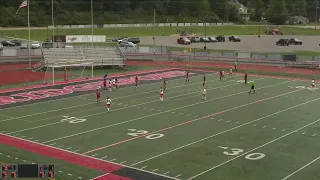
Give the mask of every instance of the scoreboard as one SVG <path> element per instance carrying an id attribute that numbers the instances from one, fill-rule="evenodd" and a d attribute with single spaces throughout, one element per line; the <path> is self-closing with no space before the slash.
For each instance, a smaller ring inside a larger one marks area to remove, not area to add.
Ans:
<path id="1" fill-rule="evenodd" d="M 6 179 L 23 178 L 46 178 L 46 179 L 55 177 L 54 170 L 55 169 L 54 165 L 38 164 L 2 164 L 1 171 L 1 175 L 2 179 Z"/>

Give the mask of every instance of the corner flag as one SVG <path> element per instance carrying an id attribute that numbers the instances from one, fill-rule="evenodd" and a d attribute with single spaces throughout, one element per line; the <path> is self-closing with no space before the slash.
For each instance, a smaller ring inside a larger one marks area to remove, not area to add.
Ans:
<path id="1" fill-rule="evenodd" d="M 19 7 L 16 13 L 16 15 L 17 15 L 20 9 L 28 6 L 28 0 L 24 0 Z"/>

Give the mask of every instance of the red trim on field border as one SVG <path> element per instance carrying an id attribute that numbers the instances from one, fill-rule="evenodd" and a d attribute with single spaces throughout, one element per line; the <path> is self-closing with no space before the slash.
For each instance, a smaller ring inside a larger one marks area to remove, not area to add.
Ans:
<path id="1" fill-rule="evenodd" d="M 117 175 L 111 174 L 107 173 L 109 174 L 105 174 L 92 179 L 93 180 L 133 180 L 125 177 L 122 177 Z"/>
<path id="2" fill-rule="evenodd" d="M 0 133 L 0 142 L 7 145 L 18 148 L 22 149 L 35 153 L 58 159 L 69 162 L 74 164 L 83 166 L 88 168 L 97 170 L 108 173 L 114 172 L 121 169 L 127 167 L 118 164 L 106 161 L 92 157 L 72 152 L 57 148 L 45 145 L 15 137 Z"/>
<path id="3" fill-rule="evenodd" d="M 71 83 L 84 82 L 88 81 L 88 82 L 96 80 L 103 79 L 103 77 L 101 76 L 90 79 L 77 79 L 66 82 L 62 81 L 61 82 L 57 82 L 53 85 L 54 84 L 42 84 L 26 86 L 22 87 L 6 89 L 0 90 L 0 93 L 4 93 L 18 91 L 31 89 L 47 87 L 52 86 L 69 84 Z M 108 77 L 120 77 L 132 75 L 137 75 L 147 73 L 152 73 L 162 71 L 164 71 L 177 69 L 179 68 L 156 68 L 158 69 L 146 70 L 140 70 L 126 73 L 114 74 L 113 74 Z"/>

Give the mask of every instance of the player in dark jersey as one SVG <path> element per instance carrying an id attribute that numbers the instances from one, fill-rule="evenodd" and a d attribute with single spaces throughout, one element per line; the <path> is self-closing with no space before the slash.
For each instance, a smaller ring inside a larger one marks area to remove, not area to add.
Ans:
<path id="1" fill-rule="evenodd" d="M 135 83 L 136 89 L 138 86 L 139 79 L 137 75 L 136 75 L 135 79 Z"/>
<path id="2" fill-rule="evenodd" d="M 96 93 L 97 104 L 98 102 L 100 105 L 100 95 L 101 95 L 99 90 L 97 88 Z"/>
<path id="3" fill-rule="evenodd" d="M 186 72 L 186 82 L 190 83 L 189 82 L 189 72 Z"/>
<path id="4" fill-rule="evenodd" d="M 247 83 L 247 79 L 248 75 L 245 71 L 244 77 L 244 81 L 246 85 Z"/>
<path id="5" fill-rule="evenodd" d="M 203 79 L 203 88 L 205 86 L 206 80 L 206 76 L 204 74 Z"/>
<path id="6" fill-rule="evenodd" d="M 163 79 L 163 89 L 165 92 L 166 89 L 166 85 L 167 83 L 164 77 Z"/>

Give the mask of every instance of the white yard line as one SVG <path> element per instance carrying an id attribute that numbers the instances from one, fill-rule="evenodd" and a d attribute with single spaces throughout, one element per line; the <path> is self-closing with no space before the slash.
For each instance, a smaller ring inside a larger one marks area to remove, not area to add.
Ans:
<path id="1" fill-rule="evenodd" d="M 87 96 L 91 94 L 94 94 L 95 92 L 91 93 L 89 93 L 77 96 L 72 96 L 56 99 L 45 101 L 37 102 L 30 104 L 23 105 L 19 106 L 10 107 L 8 108 L 0 109 L 0 111 L 3 110 L 13 109 L 27 106 L 35 105 L 45 103 L 57 101 L 62 100 L 68 99 L 81 97 L 82 96 Z M 156 82 L 143 84 L 138 87 L 150 85 L 157 84 L 160 82 L 158 81 Z M 180 78 L 175 78 L 170 81 L 170 82 L 173 81 L 184 79 L 186 77 L 182 77 Z M 134 86 L 128 86 L 126 87 L 119 88 L 122 89 L 131 88 Z M 193 77 L 203 76 L 203 74 L 194 76 Z M 96 82 L 100 80 L 98 80 L 94 80 L 91 82 Z M 215 73 L 209 73 L 211 74 L 207 74 L 210 75 Z M 159 72 L 154 72 L 157 73 Z M 152 74 L 151 72 L 150 74 Z M 89 81 L 88 83 L 90 83 Z M 68 85 L 67 83 L 66 85 Z M 102 82 L 102 79 L 101 80 Z"/>
<path id="2" fill-rule="evenodd" d="M 308 124 L 290 132 L 284 135 L 270 141 L 255 148 L 251 149 L 251 150 L 244 153 L 231 159 L 213 167 L 194 176 L 186 180 L 190 180 L 200 176 L 211 171 L 228 163 L 246 155 L 261 148 L 273 143 L 290 135 L 300 130 L 310 126 L 320 121 L 320 119 L 318 119 Z"/>
<path id="3" fill-rule="evenodd" d="M 58 122 L 51 123 L 39 126 L 37 126 L 30 128 L 20 130 L 12 132 L 7 133 L 9 134 L 13 134 L 15 133 L 27 131 L 44 127 L 58 124 L 63 123 L 65 122 L 58 121 Z M 185 97 L 186 95 L 198 93 L 197 94 L 200 92 L 193 92 L 189 93 L 185 93 L 177 96 L 173 96 L 166 99 L 171 99 L 176 98 L 182 96 L 186 98 L 189 98 L 189 96 Z M 104 111 L 102 112 L 96 113 L 81 117 L 79 118 L 83 118 L 90 117 L 106 113 L 108 112 Z M 207 90 L 220 89 L 229 86 L 237 85 L 240 83 L 236 83 L 230 85 L 222 86 L 210 89 Z M 119 108 L 111 111 L 116 111 L 134 107 L 138 106 L 136 105 L 131 105 L 133 106 L 129 106 L 121 108 Z M 156 101 L 151 101 L 144 103 L 138 104 L 140 105 L 151 104 L 149 103 L 159 102 L 159 100 L 154 100 Z M 65 115 L 68 115 L 80 113 L 86 112 L 88 110 L 84 110 L 80 111 L 67 114 Z M 52 119 L 57 117 L 61 117 L 61 115 L 57 116 L 54 116 L 42 119 L 39 120 L 43 120 Z M 292 81 L 286 81 L 281 83 L 270 85 L 269 87 L 275 86 L 277 85 L 287 83 Z M 248 91 L 244 91 L 242 92 L 233 94 L 236 95 L 245 92 L 247 92 Z M 217 99 L 214 99 L 206 101 L 207 102 L 209 102 L 213 100 L 219 99 L 220 98 L 215 98 Z M 157 116 L 157 114 L 161 114 L 164 112 L 158 112 L 160 113 L 155 113 Z M 205 103 L 205 102 L 200 102 L 202 103 L 198 103 L 198 104 Z M 165 111 L 168 112 L 172 112 L 170 111 Z M 263 79 L 265 78 L 260 78 Z M 259 80 L 261 79 L 256 79 Z M 268 87 L 267 85 L 266 87 Z M 264 86 L 263 88 L 265 88 Z M 181 109 L 180 107 L 179 109 Z"/>
<path id="4" fill-rule="evenodd" d="M 320 156 L 318 156 L 318 157 L 314 159 L 310 162 L 300 168 L 287 176 L 281 180 L 285 180 L 289 178 L 299 172 L 307 167 L 316 161 L 320 159 Z"/>
<path id="5" fill-rule="evenodd" d="M 215 134 L 204 138 L 193 142 L 179 147 L 166 152 L 160 154 L 136 163 L 135 163 L 130 166 L 134 166 L 150 160 L 157 158 L 175 151 L 177 151 L 184 148 L 189 146 L 206 140 L 217 136 L 231 131 L 251 124 L 266 118 L 276 115 L 281 113 L 292 109 L 315 101 L 320 100 L 320 98 L 319 98 L 306 102 L 290 107 L 276 112 L 268 115 L 251 121 L 237 126 L 226 130 Z"/>
<path id="6" fill-rule="evenodd" d="M 90 99 L 91 103 L 87 103 L 78 105 L 72 106 L 56 109 L 51 110 L 47 111 L 40 112 L 38 113 L 30 114 L 18 117 L 9 117 L 9 119 L 1 120 L 0 121 L 1 122 L 9 121 L 19 119 L 33 116 L 38 115 L 40 115 L 53 112 L 70 109 L 81 107 L 89 105 L 96 104 L 95 100 Z M 153 92 L 158 92 L 158 90 L 153 90 L 151 91 L 150 91 L 128 95 L 115 98 L 114 99 L 114 100 L 121 99 L 129 97 L 131 97 L 146 94 Z M 167 89 L 173 89 L 183 87 L 190 87 L 190 85 L 202 84 L 201 83 L 197 82 L 199 83 L 192 83 L 184 85 L 179 86 L 175 86 Z M 72 96 L 74 97 L 88 100 L 88 98 L 81 97 L 84 95 L 80 95 L 78 96 Z M 85 111 L 91 110 L 98 109 L 96 108 L 92 108 Z M 207 81 L 209 82 L 218 81 L 220 80 L 210 80 L 212 81 Z M 141 98 L 144 99 L 150 98 L 152 97 L 147 97 L 145 98 Z M 189 90 L 191 89 L 187 89 L 185 90 Z M 49 102 L 51 101 L 47 101 L 45 102 Z M 223 84 L 225 83 L 220 83 Z M 158 81 L 157 83 L 159 83 Z M 88 95 L 87 93 L 86 95 Z M 32 105 L 31 103 L 30 105 Z"/>
<path id="7" fill-rule="evenodd" d="M 161 114 L 168 113 L 166 112 L 171 112 L 177 110 L 182 109 L 200 104 L 206 103 L 212 101 L 224 98 L 229 97 L 243 93 L 247 93 L 247 91 L 243 91 L 241 92 L 232 94 L 209 100 L 202 102 L 195 103 L 177 108 L 165 111 L 160 112 L 145 116 L 133 119 L 126 121 L 120 122 L 118 123 L 105 126 L 104 126 L 90 130 L 66 136 L 58 138 L 43 142 L 43 143 L 47 143 L 55 141 L 72 137 L 88 133 L 111 127 L 127 123 L 154 116 Z M 276 86 L 276 84 L 272 85 L 263 87 L 261 88 L 273 87 L 271 86 Z M 289 80 L 288 82 L 290 82 Z"/>

